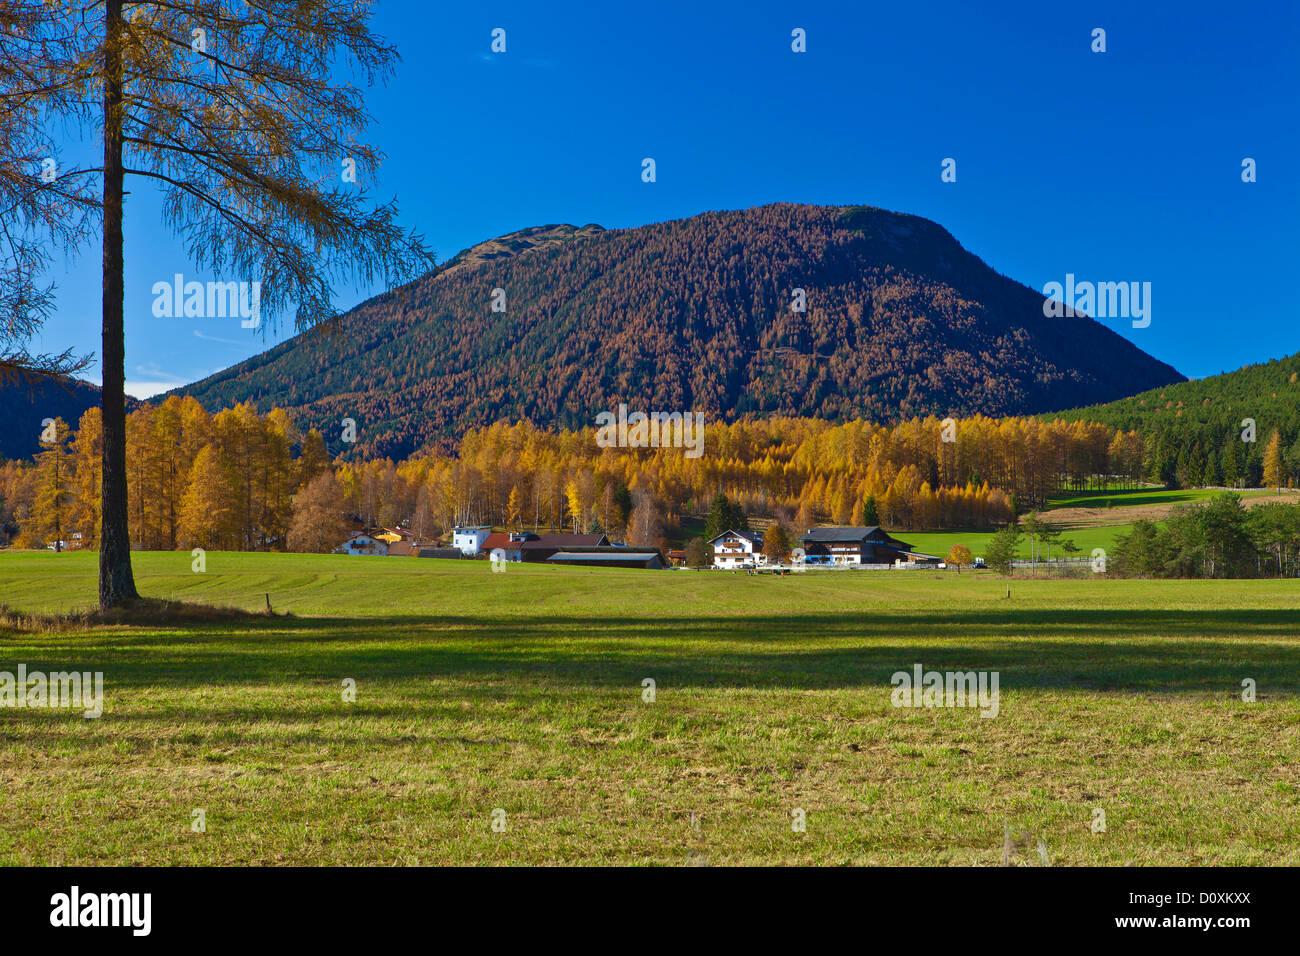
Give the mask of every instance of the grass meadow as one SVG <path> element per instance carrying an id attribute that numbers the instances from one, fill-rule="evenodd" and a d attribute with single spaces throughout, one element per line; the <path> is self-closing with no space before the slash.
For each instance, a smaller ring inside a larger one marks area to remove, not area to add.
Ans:
<path id="1" fill-rule="evenodd" d="M 486 562 L 208 552 L 205 573 L 192 572 L 188 553 L 137 553 L 136 578 L 143 595 L 260 612 L 268 592 L 277 616 L 251 613 L 208 622 L 94 624 L 10 614 L 0 622 L 0 670 L 103 670 L 106 704 L 98 721 L 66 709 L 0 709 L 0 864 L 801 864 L 1000 865 L 1005 826 L 1043 839 L 1052 865 L 1300 864 L 1300 581 L 1006 580 L 985 572 L 812 572 L 788 576 L 516 566 L 493 574 Z M 0 602 L 14 612 L 62 615 L 94 604 L 95 555 L 0 551 Z M 989 720 L 970 708 L 892 708 L 890 675 L 920 662 L 927 670 L 994 670 L 1000 674 L 1000 713 Z M 1242 701 L 1242 679 L 1257 681 L 1257 701 Z M 806 811 L 807 832 L 792 831 L 794 809 Z M 1091 832 L 1096 807 L 1105 810 L 1106 832 Z M 643 701 L 643 678 L 656 681 L 655 702 Z M 356 681 L 356 702 L 343 701 L 343 680 Z M 192 831 L 193 810 L 203 809 L 207 831 Z"/>
<path id="2" fill-rule="evenodd" d="M 983 556 L 994 531 L 983 531 L 944 530 L 919 532 L 899 532 L 895 535 L 920 552 L 946 558 L 950 548 L 957 544 L 966 545 L 975 556 Z M 1089 558 L 1094 548 L 1102 548 L 1109 553 L 1114 550 L 1117 539 L 1131 531 L 1131 525 L 1105 526 L 1070 528 L 1063 531 L 1062 538 L 1074 542 L 1079 551 L 1066 555 L 1058 546 L 1052 548 L 1052 557 Z M 1021 559 L 1030 560 L 1032 553 L 1032 542 L 1026 534 L 1018 543 L 1017 554 Z M 1044 516 L 1050 518 L 1050 513 Z"/>

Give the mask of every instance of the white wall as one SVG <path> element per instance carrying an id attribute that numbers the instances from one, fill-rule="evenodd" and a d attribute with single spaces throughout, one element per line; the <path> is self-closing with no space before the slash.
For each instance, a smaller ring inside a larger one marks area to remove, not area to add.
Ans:
<path id="1" fill-rule="evenodd" d="M 467 556 L 475 556 L 490 533 L 490 528 L 471 528 L 455 529 L 453 535 L 453 545 L 459 549 Z"/>
<path id="2" fill-rule="evenodd" d="M 714 566 L 720 568 L 735 568 L 743 564 L 751 563 L 761 567 L 766 564 L 766 556 L 760 552 L 756 552 L 754 543 L 740 537 L 731 542 L 723 537 L 714 543 Z M 727 548 L 729 553 L 721 553 L 722 548 Z"/>

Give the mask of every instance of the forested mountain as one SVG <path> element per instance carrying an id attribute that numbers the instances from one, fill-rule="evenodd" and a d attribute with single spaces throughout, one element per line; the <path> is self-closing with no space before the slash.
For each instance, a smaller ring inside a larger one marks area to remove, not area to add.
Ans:
<path id="1" fill-rule="evenodd" d="M 100 388 L 76 379 L 47 379 L 32 383 L 10 380 L 0 380 L 0 450 L 0 459 L 30 458 L 41 450 L 42 420 L 62 418 L 67 423 L 75 424 L 87 408 L 100 406 Z M 128 408 L 133 406 L 133 400 L 128 400 Z"/>
<path id="2" fill-rule="evenodd" d="M 469 427 L 523 417 L 545 426 L 590 426 L 596 413 L 624 402 L 633 410 L 701 410 L 711 417 L 776 414 L 891 421 L 924 414 L 1022 415 L 1106 400 L 1182 380 L 1182 376 L 1090 318 L 1045 319 L 1040 293 L 996 273 L 933 221 L 874 208 L 778 204 L 620 230 L 552 225 L 515 233 L 465 251 L 442 270 L 364 303 L 344 316 L 337 331 L 302 335 L 183 390 L 212 411 L 244 401 L 287 409 L 302 427 L 320 427 L 334 453 L 402 456 L 427 445 L 446 447 Z M 356 419 L 358 441 L 350 447 L 339 442 L 343 417 Z M 793 311 L 794 289 L 806 290 L 806 311 Z"/>
<path id="3" fill-rule="evenodd" d="M 1045 417 L 1104 423 L 1120 429 L 1135 429 L 1146 435 L 1147 471 L 1151 478 L 1184 486 L 1206 485 L 1275 484 L 1300 473 L 1300 353 L 1288 357 L 1197 380 L 1168 385 L 1108 403 L 1074 409 Z"/>

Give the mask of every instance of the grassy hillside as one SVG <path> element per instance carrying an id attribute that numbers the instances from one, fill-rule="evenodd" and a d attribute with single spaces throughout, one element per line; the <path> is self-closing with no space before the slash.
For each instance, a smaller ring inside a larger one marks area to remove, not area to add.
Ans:
<path id="1" fill-rule="evenodd" d="M 293 616 L 185 626 L 0 629 L 0 667 L 103 670 L 107 703 L 100 721 L 59 710 L 0 710 L 0 863 L 29 864 L 779 863 L 998 864 L 1004 824 L 1042 836 L 1053 864 L 1300 864 L 1300 649 L 1294 629 L 1295 581 L 1022 581 L 1011 584 L 987 574 L 865 572 L 767 577 L 519 566 L 494 575 L 486 563 L 209 553 L 207 573 L 192 574 L 188 554 L 138 553 L 137 578 L 144 593 L 260 609 L 266 592 Z M 94 556 L 0 552 L 0 593 L 12 607 L 63 611 L 94 602 Z M 1000 673 L 1000 715 L 989 720 L 968 709 L 893 709 L 889 675 L 919 662 L 929 669 L 988 669 Z M 1258 702 L 1240 701 L 1242 678 L 1258 681 Z M 1106 809 L 1107 832 L 1089 832 L 1094 807 Z M 792 809 L 807 811 L 807 833 L 791 832 Z M 191 832 L 193 809 L 206 810 L 207 832 Z M 340 700 L 343 679 L 356 680 L 356 703 Z M 641 681 L 657 681 L 656 701 L 643 703 Z M 506 811 L 505 833 L 490 828 L 496 808 Z"/>

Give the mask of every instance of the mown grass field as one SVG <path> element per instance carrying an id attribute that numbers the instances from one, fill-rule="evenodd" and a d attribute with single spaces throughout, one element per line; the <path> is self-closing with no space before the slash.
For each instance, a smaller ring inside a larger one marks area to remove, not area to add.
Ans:
<path id="1" fill-rule="evenodd" d="M 1079 551 L 1069 556 L 1087 558 L 1097 547 L 1113 553 L 1119 538 L 1131 532 L 1134 519 L 1143 518 L 1160 523 L 1165 519 L 1170 508 L 1182 505 L 1204 504 L 1224 492 L 1220 489 L 1188 489 L 1184 490 L 1140 489 L 1136 490 L 1067 494 L 1050 499 L 1048 508 L 1042 512 L 1042 519 L 1061 527 L 1063 539 L 1073 542 Z M 993 532 L 946 530 L 942 531 L 899 531 L 896 535 L 921 552 L 945 557 L 954 544 L 964 544 L 977 556 L 983 555 Z M 1279 492 L 1269 489 L 1251 489 L 1238 492 L 1247 506 L 1257 502 L 1276 500 L 1297 502 L 1296 492 L 1287 490 Z M 1018 544 L 1018 556 L 1026 560 L 1031 558 L 1033 544 L 1026 535 Z M 1052 557 L 1062 556 L 1059 550 L 1054 547 Z"/>
<path id="2" fill-rule="evenodd" d="M 983 556 L 994 531 L 953 531 L 897 532 L 895 536 L 911 545 L 920 552 L 945 558 L 953 545 L 962 544 L 969 548 L 974 556 Z M 1118 538 L 1131 532 L 1132 525 L 1115 525 L 1094 527 L 1068 528 L 1063 531 L 1062 538 L 1073 542 L 1079 550 L 1073 554 L 1067 555 L 1062 553 L 1059 548 L 1053 547 L 1052 557 L 1088 558 L 1094 548 L 1103 548 L 1109 553 L 1113 551 Z M 1029 560 L 1032 552 L 1032 543 L 1028 536 L 1023 536 L 1018 545 L 1017 553 L 1023 560 Z M 1051 520 L 1050 512 L 1044 514 L 1045 520 Z"/>
<path id="3" fill-rule="evenodd" d="M 1079 507 L 1106 507 L 1107 503 L 1114 507 L 1161 505 L 1172 506 L 1205 503 L 1217 496 L 1226 493 L 1222 488 L 1192 488 L 1171 490 L 1160 488 L 1133 489 L 1071 493 L 1067 492 L 1050 498 L 1049 505 L 1051 509 Z M 1278 493 L 1271 489 L 1239 489 L 1233 492 L 1246 501 L 1257 498 L 1275 497 Z"/>
<path id="4" fill-rule="evenodd" d="M 136 554 L 137 582 L 145 595 L 260 610 L 267 591 L 280 617 L 249 617 L 220 624 L 0 630 L 0 669 L 103 670 L 107 703 L 99 721 L 64 710 L 0 709 L 0 864 L 1000 864 L 1005 825 L 1043 838 L 1053 865 L 1300 864 L 1300 582 L 1011 581 L 973 572 L 812 572 L 787 577 L 513 566 L 495 575 L 485 562 L 208 553 L 206 573 L 191 573 L 188 553 Z M 63 612 L 94 603 L 94 555 L 0 553 L 0 603 L 28 612 Z M 1001 713 L 987 720 L 974 709 L 894 709 L 889 675 L 918 663 L 935 670 L 997 670 Z M 1258 701 L 1242 702 L 1241 679 L 1257 680 Z M 806 810 L 807 832 L 791 832 L 792 809 Z M 1094 807 L 1106 810 L 1106 832 L 1090 832 Z M 206 833 L 191 832 L 193 809 L 206 810 Z M 342 701 L 343 679 L 356 680 L 356 703 Z M 656 680 L 656 701 L 643 703 L 641 681 Z M 504 833 L 491 828 L 495 808 L 506 812 Z"/>

